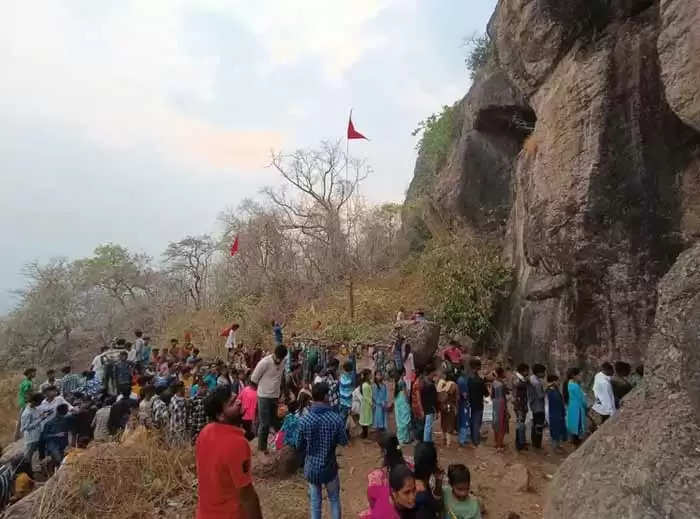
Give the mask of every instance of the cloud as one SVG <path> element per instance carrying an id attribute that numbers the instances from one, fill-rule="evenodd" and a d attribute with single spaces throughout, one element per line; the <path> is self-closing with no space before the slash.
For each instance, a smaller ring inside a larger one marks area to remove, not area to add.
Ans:
<path id="1" fill-rule="evenodd" d="M 233 124 L 213 123 L 183 109 L 178 102 L 183 99 L 204 103 L 212 102 L 219 63 L 217 56 L 196 56 L 183 46 L 182 29 L 184 17 L 189 7 L 188 2 L 140 1 L 121 2 L 104 13 L 85 1 L 67 3 L 49 0 L 39 9 L 25 2 L 11 2 L 0 21 L 0 61 L 3 65 L 3 80 L 0 84 L 0 110 L 18 117 L 40 117 L 78 130 L 101 145 L 125 151 L 145 146 L 158 151 L 169 159 L 189 164 L 197 169 L 212 168 L 258 168 L 266 163 L 269 150 L 282 146 L 284 135 L 271 129 L 236 128 Z"/>

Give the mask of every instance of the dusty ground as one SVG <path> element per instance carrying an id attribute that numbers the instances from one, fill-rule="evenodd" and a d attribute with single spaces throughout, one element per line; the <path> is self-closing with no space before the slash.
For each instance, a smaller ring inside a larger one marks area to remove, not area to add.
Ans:
<path id="1" fill-rule="evenodd" d="M 512 446 L 513 434 L 507 436 L 509 448 L 503 453 L 497 453 L 492 444 L 490 430 L 488 439 L 476 449 L 469 448 L 447 447 L 442 446 L 440 434 L 436 437 L 441 467 L 446 468 L 451 463 L 465 463 L 472 473 L 472 491 L 484 505 L 486 517 L 497 519 L 506 518 L 509 512 L 517 512 L 522 519 L 537 519 L 542 517 L 542 511 L 549 481 L 548 476 L 552 476 L 565 456 L 552 453 L 545 437 L 545 448 L 540 452 L 530 451 L 517 454 Z M 349 447 L 338 449 L 340 467 L 343 516 L 354 518 L 367 507 L 366 490 L 366 474 L 381 465 L 379 450 L 375 443 L 355 439 Z M 262 502 L 264 517 L 287 519 L 299 519 L 308 517 L 308 505 L 305 482 L 298 476 L 286 481 L 257 481 L 256 486 Z M 507 476 L 515 464 L 525 465 L 530 472 L 531 491 L 519 492 Z M 413 455 L 413 447 L 404 448 L 405 455 Z M 331 516 L 326 512 L 323 517 Z M 484 432 L 489 429 L 485 425 Z"/>

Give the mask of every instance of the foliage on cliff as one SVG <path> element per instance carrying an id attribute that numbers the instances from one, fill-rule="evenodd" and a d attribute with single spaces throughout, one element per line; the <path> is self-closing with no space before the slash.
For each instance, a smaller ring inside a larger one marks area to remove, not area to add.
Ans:
<path id="1" fill-rule="evenodd" d="M 468 335 L 477 341 L 485 337 L 492 329 L 496 309 L 499 301 L 508 296 L 512 280 L 512 273 L 502 260 L 497 247 L 482 243 L 463 243 L 457 240 L 446 244 L 435 244 L 426 249 L 420 259 L 420 270 L 425 274 L 428 297 L 438 320 L 450 332 Z"/>

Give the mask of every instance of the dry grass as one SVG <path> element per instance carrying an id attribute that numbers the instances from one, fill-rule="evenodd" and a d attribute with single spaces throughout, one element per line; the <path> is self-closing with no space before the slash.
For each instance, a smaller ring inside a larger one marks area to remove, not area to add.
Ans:
<path id="1" fill-rule="evenodd" d="M 18 416 L 17 399 L 18 388 L 22 378 L 22 374 L 10 373 L 0 375 L 0 414 L 3 418 L 0 422 L 0 446 L 4 446 L 13 441 Z"/>
<path id="2" fill-rule="evenodd" d="M 141 428 L 121 443 L 98 444 L 88 449 L 63 468 L 47 486 L 37 511 L 31 516 L 37 519 L 71 518 L 90 519 L 105 519 L 109 518 L 130 519 L 154 517 L 163 515 L 174 518 L 193 517 L 196 500 L 196 477 L 193 448 L 170 450 L 162 444 L 158 437 Z"/>

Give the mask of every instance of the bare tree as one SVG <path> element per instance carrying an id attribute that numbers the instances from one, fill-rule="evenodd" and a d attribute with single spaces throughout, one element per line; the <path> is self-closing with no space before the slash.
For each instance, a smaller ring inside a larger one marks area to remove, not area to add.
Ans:
<path id="1" fill-rule="evenodd" d="M 193 301 L 195 309 L 199 310 L 204 306 L 206 282 L 212 256 L 216 249 L 213 239 L 208 234 L 199 236 L 188 236 L 177 242 L 170 242 L 167 248 L 163 254 L 168 273 L 181 280 L 185 289 Z"/>
<path id="2" fill-rule="evenodd" d="M 281 175 L 286 184 L 280 189 L 265 188 L 263 192 L 280 211 L 282 229 L 297 235 L 300 245 L 306 252 L 305 256 L 321 276 L 320 283 L 345 281 L 348 287 L 348 311 L 352 319 L 354 309 L 352 303 L 352 283 L 354 266 L 350 252 L 349 239 L 351 223 L 349 218 L 351 202 L 360 182 L 368 176 L 370 169 L 364 162 L 346 157 L 339 142 L 322 142 L 319 150 L 299 150 L 290 154 L 277 153 L 272 155 L 272 165 Z"/>

